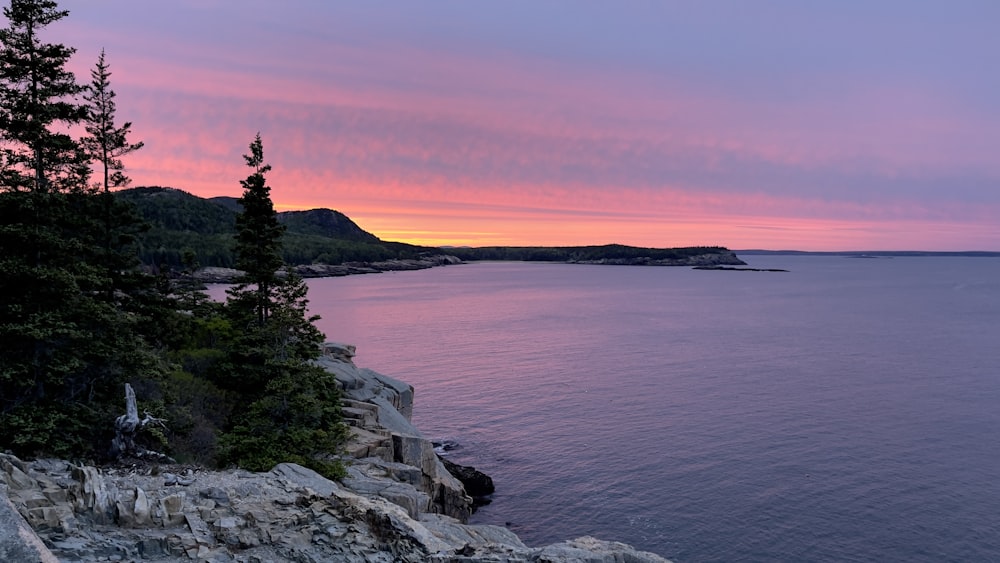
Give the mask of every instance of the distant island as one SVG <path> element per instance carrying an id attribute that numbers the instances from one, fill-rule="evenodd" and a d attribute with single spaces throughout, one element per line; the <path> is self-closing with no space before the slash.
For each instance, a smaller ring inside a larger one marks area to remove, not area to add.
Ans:
<path id="1" fill-rule="evenodd" d="M 615 244 L 572 247 L 430 247 L 382 240 L 361 228 L 343 213 L 329 209 L 278 212 L 278 219 L 286 228 L 283 243 L 283 259 L 304 277 L 322 277 L 416 269 L 474 261 L 536 261 L 584 264 L 647 266 L 746 266 L 733 251 L 717 246 L 673 248 L 644 248 Z M 116 197 L 132 203 L 150 228 L 139 235 L 140 260 L 152 268 L 176 272 L 197 272 L 203 281 L 225 281 L 233 277 L 232 243 L 235 230 L 235 220 L 240 208 L 236 198 L 228 197 L 202 198 L 178 189 L 165 187 L 138 187 L 115 192 Z"/>

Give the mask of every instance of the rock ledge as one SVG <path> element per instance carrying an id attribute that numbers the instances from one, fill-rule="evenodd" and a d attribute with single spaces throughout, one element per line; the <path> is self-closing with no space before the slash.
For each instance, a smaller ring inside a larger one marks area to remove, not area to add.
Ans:
<path id="1" fill-rule="evenodd" d="M 335 374 L 345 393 L 345 415 L 352 426 L 347 477 L 339 484 L 299 465 L 284 463 L 263 474 L 240 470 L 212 471 L 171 466 L 99 469 L 58 460 L 25 461 L 0 453 L 0 559 L 32 561 L 180 561 L 256 563 L 273 562 L 430 562 L 437 563 L 522 562 L 662 563 L 667 560 L 620 543 L 586 537 L 538 548 L 527 547 L 511 530 L 498 526 L 465 524 L 473 502 L 459 481 L 447 471 L 430 444 L 410 423 L 414 388 L 403 382 L 353 365 L 354 346 L 329 343 L 319 363 Z"/>

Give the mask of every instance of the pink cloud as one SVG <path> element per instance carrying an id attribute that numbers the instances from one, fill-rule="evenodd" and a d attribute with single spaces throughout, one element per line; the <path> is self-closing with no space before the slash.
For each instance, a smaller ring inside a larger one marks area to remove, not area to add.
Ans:
<path id="1" fill-rule="evenodd" d="M 244 172 L 240 156 L 256 130 L 263 133 L 276 202 L 285 207 L 334 207 L 369 222 L 378 235 L 461 244 L 477 238 L 514 244 L 576 244 L 617 241 L 638 244 L 725 244 L 733 246 L 790 246 L 778 242 L 800 240 L 812 245 L 863 243 L 889 248 L 911 235 L 915 246 L 924 232 L 954 233 L 947 225 L 971 222 L 966 240 L 1000 247 L 1000 238 L 992 226 L 1000 200 L 980 186 L 1000 177 L 992 149 L 1000 144 L 999 125 L 952 103 L 946 88 L 928 89 L 876 77 L 837 84 L 832 76 L 830 96 L 779 102 L 746 97 L 647 71 L 588 67 L 494 52 L 488 56 L 394 43 L 353 45 L 322 38 L 297 37 L 294 48 L 271 45 L 272 50 L 207 49 L 203 43 L 184 44 L 153 32 L 143 43 L 123 33 L 108 54 L 122 118 L 133 120 L 136 137 L 148 147 L 127 161 L 137 184 L 176 186 L 201 195 L 237 195 Z M 101 29 L 68 26 L 86 47 L 74 63 L 81 77 L 90 69 L 87 54 L 108 35 Z M 963 197 L 948 197 L 949 188 Z"/>

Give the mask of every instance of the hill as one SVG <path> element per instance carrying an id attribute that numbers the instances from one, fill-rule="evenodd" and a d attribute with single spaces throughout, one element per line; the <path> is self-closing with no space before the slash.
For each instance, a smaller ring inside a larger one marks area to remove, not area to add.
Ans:
<path id="1" fill-rule="evenodd" d="M 453 247 L 445 249 L 384 241 L 363 229 L 342 213 L 329 209 L 314 210 L 278 212 L 278 220 L 287 227 L 283 242 L 283 257 L 287 263 L 296 266 L 382 263 L 376 270 L 410 268 L 398 261 L 424 260 L 433 255 L 449 254 L 465 261 L 493 260 L 536 261 L 623 265 L 744 265 L 736 255 L 723 247 L 646 248 L 617 245 L 566 247 Z M 201 267 L 231 268 L 233 263 L 232 249 L 236 216 L 240 209 L 237 197 L 201 198 L 177 189 L 165 187 L 137 187 L 116 192 L 116 196 L 133 204 L 151 228 L 140 239 L 140 257 L 145 264 L 176 269 L 183 268 L 185 254 L 191 254 Z M 334 275 L 324 270 L 311 275 Z"/>
<path id="2" fill-rule="evenodd" d="M 868 257 L 1000 257 L 1000 252 L 994 251 L 936 251 L 902 250 L 892 251 L 880 250 L 858 251 L 814 251 L 747 249 L 734 251 L 742 255 L 787 256 L 823 256 Z"/>
<path id="3" fill-rule="evenodd" d="M 181 268 L 185 252 L 192 252 L 200 266 L 231 267 L 233 262 L 231 250 L 239 204 L 237 198 L 225 197 L 201 198 L 177 189 L 165 187 L 137 187 L 116 192 L 116 196 L 133 204 L 150 226 L 140 241 L 140 255 L 143 262 L 151 265 Z M 331 209 L 315 209 L 307 211 L 278 212 L 278 220 L 288 227 L 284 239 L 284 258 L 289 264 L 300 265 L 317 263 L 336 264 L 347 262 L 369 262 L 402 259 L 414 259 L 429 252 L 439 253 L 437 249 L 384 241 L 365 231 L 344 214 Z"/>

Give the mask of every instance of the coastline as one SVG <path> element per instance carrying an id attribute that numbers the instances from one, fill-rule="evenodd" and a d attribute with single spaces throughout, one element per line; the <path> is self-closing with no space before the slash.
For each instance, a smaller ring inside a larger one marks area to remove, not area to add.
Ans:
<path id="1" fill-rule="evenodd" d="M 57 560 L 227 561 L 258 563 L 266 561 L 419 561 L 472 563 L 489 561 L 606 562 L 664 563 L 666 558 L 619 543 L 586 536 L 541 547 L 528 547 L 507 527 L 466 524 L 474 503 L 461 482 L 448 471 L 431 444 L 410 422 L 415 390 L 408 383 L 353 365 L 354 346 L 328 342 L 318 363 L 335 375 L 344 392 L 344 415 L 352 430 L 345 460 L 349 475 L 340 482 L 331 481 L 301 466 L 284 463 L 263 474 L 238 470 L 216 471 L 180 467 L 138 466 L 99 469 L 58 460 L 25 461 L 0 453 L 0 482 L 8 500 L 35 532 L 6 527 L 0 539 L 0 553 L 45 546 L 39 560 Z M 168 470 L 184 471 L 182 479 Z"/>
<path id="2" fill-rule="evenodd" d="M 454 256 L 443 254 L 416 259 L 397 259 L 375 262 L 351 262 L 333 265 L 327 264 L 313 264 L 294 266 L 292 271 L 304 278 L 339 277 L 350 275 L 372 274 L 396 271 L 406 271 L 426 269 L 441 266 L 463 264 L 462 260 Z M 212 267 L 203 267 L 194 272 L 193 276 L 196 281 L 206 284 L 213 283 L 234 283 L 243 272 L 232 268 Z"/>
<path id="3" fill-rule="evenodd" d="M 351 275 L 372 274 L 397 271 L 421 270 L 435 267 L 473 263 L 486 260 L 466 261 L 456 256 L 448 254 L 438 254 L 416 259 L 397 259 L 374 262 L 349 262 L 341 264 L 311 264 L 294 266 L 292 271 L 304 278 L 340 277 Z M 571 264 L 619 266 L 672 267 L 693 267 L 699 269 L 724 269 L 723 266 L 747 266 L 733 251 L 691 255 L 680 258 L 658 259 L 643 256 L 631 258 L 606 258 L 591 260 L 569 260 L 552 262 Z M 234 283 L 242 273 L 237 269 L 218 267 L 203 267 L 194 272 L 193 278 L 202 284 L 219 283 Z M 533 262 L 545 262 L 542 260 L 529 260 Z"/>

